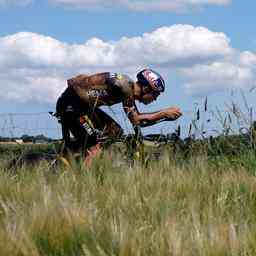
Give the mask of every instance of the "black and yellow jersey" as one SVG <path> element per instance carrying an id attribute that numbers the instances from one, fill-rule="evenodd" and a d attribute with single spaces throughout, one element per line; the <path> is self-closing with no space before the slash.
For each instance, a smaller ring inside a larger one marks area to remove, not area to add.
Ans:
<path id="1" fill-rule="evenodd" d="M 129 76 L 122 74 L 106 72 L 104 73 L 99 73 L 92 75 L 79 75 L 68 80 L 68 86 L 73 88 L 74 90 L 83 102 L 93 106 L 98 107 L 104 105 L 110 106 L 125 101 L 129 98 L 133 98 L 133 90 L 134 82 Z"/>

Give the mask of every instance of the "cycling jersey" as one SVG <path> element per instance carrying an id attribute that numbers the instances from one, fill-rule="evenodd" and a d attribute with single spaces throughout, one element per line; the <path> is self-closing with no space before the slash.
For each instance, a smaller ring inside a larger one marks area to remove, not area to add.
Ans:
<path id="1" fill-rule="evenodd" d="M 110 106 L 114 104 L 119 103 L 125 100 L 130 97 L 133 97 L 133 86 L 134 82 L 126 75 L 114 73 L 107 72 L 105 73 L 100 73 L 93 75 L 89 76 L 85 75 L 80 75 L 75 77 L 68 80 L 68 86 L 74 89 L 74 90 L 81 100 L 91 106 L 98 107 L 104 105 Z"/>
<path id="2" fill-rule="evenodd" d="M 133 85 L 134 83 L 128 76 L 120 74 L 106 72 L 89 76 L 85 75 L 80 75 L 68 80 L 68 86 L 59 99 L 58 98 L 56 109 L 62 125 L 63 139 L 65 140 L 67 148 L 87 148 L 93 145 L 97 142 L 97 137 L 98 131 L 102 131 L 105 135 L 115 137 L 121 135 L 123 131 L 119 124 L 98 107 L 104 105 L 110 106 L 117 103 L 123 102 L 124 107 L 129 105 L 132 100 L 133 103 Z M 70 142 L 70 131 L 75 139 L 76 144 Z"/>

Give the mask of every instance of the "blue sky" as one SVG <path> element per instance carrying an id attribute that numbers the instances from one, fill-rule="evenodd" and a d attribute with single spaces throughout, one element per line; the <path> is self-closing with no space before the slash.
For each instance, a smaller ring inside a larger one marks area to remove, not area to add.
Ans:
<path id="1" fill-rule="evenodd" d="M 238 104 L 244 105 L 239 92 L 243 91 L 247 97 L 249 106 L 255 107 L 254 98 L 256 92 L 249 92 L 256 84 L 256 57 L 255 14 L 256 5 L 255 1 L 209 0 L 161 0 L 157 1 L 143 0 L 44 0 L 0 0 L 0 81 L 1 113 L 20 112 L 30 113 L 43 112 L 53 109 L 57 98 L 66 86 L 66 78 L 81 73 L 91 73 L 105 71 L 112 71 L 125 73 L 134 78 L 137 71 L 144 67 L 151 67 L 163 74 L 168 86 L 165 95 L 161 96 L 158 102 L 146 107 L 139 104 L 141 111 L 151 111 L 171 105 L 180 106 L 184 113 L 183 118 L 169 127 L 165 124 L 145 131 L 168 131 L 180 122 L 185 126 L 190 122 L 191 112 L 197 103 L 201 105 L 207 95 L 210 108 L 215 109 L 217 105 L 222 109 L 234 99 Z M 36 126 L 52 127 L 52 123 L 46 118 L 41 117 L 44 123 Z M 113 108 L 119 119 L 121 114 L 119 105 Z M 34 125 L 28 122 L 23 129 Z M 237 97 L 230 96 L 232 91 L 236 92 Z M 0 130 L 5 124 L 0 123 Z M 16 126 L 22 125 L 20 120 Z"/>

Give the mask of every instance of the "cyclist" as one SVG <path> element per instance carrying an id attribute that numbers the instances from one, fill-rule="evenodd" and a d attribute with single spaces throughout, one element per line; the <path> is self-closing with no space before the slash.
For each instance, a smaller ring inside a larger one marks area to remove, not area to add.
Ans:
<path id="1" fill-rule="evenodd" d="M 89 165 L 92 158 L 100 152 L 101 146 L 97 139 L 100 130 L 104 135 L 115 137 L 123 133 L 121 126 L 102 110 L 98 107 L 105 105 L 110 106 L 117 103 L 122 103 L 125 112 L 133 126 L 147 126 L 152 125 L 158 121 L 164 119 L 175 120 L 182 115 L 180 109 L 176 107 L 171 107 L 151 113 L 140 113 L 137 108 L 135 102 L 136 100 L 145 104 L 153 102 L 165 89 L 165 82 L 161 75 L 149 68 L 141 70 L 137 75 L 137 82 L 130 79 L 127 75 L 108 72 L 89 75 L 79 75 L 67 80 L 68 86 L 57 101 L 56 111 L 62 125 L 64 142 L 66 146 L 72 150 L 81 149 L 86 149 L 86 164 Z M 71 143 L 70 136 L 70 131 L 75 139 L 75 143 Z"/>

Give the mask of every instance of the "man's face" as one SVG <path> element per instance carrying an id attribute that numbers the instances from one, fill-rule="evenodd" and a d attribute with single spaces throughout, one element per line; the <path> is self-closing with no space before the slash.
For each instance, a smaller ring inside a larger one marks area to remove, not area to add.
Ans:
<path id="1" fill-rule="evenodd" d="M 149 87 L 142 87 L 142 90 L 140 102 L 142 102 L 142 103 L 147 105 L 148 104 L 149 104 L 155 100 L 156 100 L 160 93 L 153 90 Z"/>

